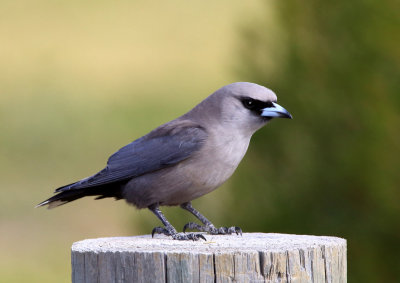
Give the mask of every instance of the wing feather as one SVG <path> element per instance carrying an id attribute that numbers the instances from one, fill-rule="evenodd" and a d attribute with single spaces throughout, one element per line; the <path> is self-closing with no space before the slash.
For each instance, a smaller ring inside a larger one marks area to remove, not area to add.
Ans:
<path id="1" fill-rule="evenodd" d="M 79 189 L 91 187 L 123 181 L 143 175 L 178 163 L 188 158 L 200 149 L 207 137 L 207 134 L 204 128 L 190 121 L 174 121 L 163 125 L 151 132 L 147 135 L 140 138 L 123 147 L 112 155 L 110 157 L 105 168 L 96 174 L 92 176 L 72 184 L 57 189 L 56 192 L 60 192 L 75 189 Z"/>

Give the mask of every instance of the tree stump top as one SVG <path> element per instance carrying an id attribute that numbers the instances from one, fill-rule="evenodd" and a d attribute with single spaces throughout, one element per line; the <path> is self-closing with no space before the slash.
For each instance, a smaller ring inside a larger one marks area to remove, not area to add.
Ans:
<path id="1" fill-rule="evenodd" d="M 341 238 L 324 236 L 294 235 L 290 234 L 260 233 L 243 233 L 243 235 L 205 235 L 207 241 L 200 240 L 198 241 L 181 241 L 173 240 L 169 237 L 162 235 L 157 235 L 153 238 L 149 235 L 134 236 L 128 237 L 119 237 L 88 239 L 73 243 L 72 250 L 78 252 L 128 252 L 132 251 L 139 252 L 185 252 L 208 253 L 230 252 L 241 251 L 269 251 L 282 252 L 307 248 L 338 246 L 346 245 L 346 240 Z"/>
<path id="2" fill-rule="evenodd" d="M 150 235 L 127 237 L 121 237 L 90 239 L 74 243 L 72 247 L 72 283 L 88 283 L 137 282 L 141 283 L 156 282 L 164 283 L 173 282 L 196 282 L 200 283 L 233 282 L 312 282 L 345 283 L 347 277 L 346 240 L 334 237 L 254 233 L 246 233 L 242 236 L 232 235 L 205 235 L 208 241 L 178 241 L 162 235 L 157 235 L 152 239 Z"/>

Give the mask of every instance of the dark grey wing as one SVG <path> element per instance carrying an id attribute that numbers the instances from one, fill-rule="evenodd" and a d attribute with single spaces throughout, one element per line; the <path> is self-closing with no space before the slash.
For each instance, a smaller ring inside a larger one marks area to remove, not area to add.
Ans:
<path id="1" fill-rule="evenodd" d="M 92 176 L 72 184 L 57 189 L 56 192 L 66 191 L 72 189 L 78 189 L 91 187 L 123 181 L 132 178 L 173 165 L 188 158 L 195 152 L 199 150 L 207 137 L 207 133 L 201 126 L 191 123 L 169 123 L 162 126 L 147 135 L 136 140 L 122 148 L 112 155 L 109 159 L 105 168 L 96 174 Z"/>

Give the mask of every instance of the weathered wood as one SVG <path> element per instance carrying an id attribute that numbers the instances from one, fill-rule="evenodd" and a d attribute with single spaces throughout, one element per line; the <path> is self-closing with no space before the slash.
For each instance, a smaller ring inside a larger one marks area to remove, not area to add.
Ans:
<path id="1" fill-rule="evenodd" d="M 347 282 L 346 240 L 340 238 L 297 235 L 252 233 L 246 233 L 241 236 L 232 235 L 228 236 L 216 236 L 206 235 L 207 241 L 173 241 L 169 237 L 157 235 L 153 240 L 149 235 L 142 236 L 90 239 L 74 243 L 72 247 L 72 282 L 77 283 L 102 282 L 106 283 L 117 282 L 242 282 L 311 282 L 338 283 Z"/>

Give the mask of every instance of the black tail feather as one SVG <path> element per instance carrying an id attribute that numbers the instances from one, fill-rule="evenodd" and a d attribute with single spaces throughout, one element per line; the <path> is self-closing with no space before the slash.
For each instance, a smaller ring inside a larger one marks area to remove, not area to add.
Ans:
<path id="1" fill-rule="evenodd" d="M 51 209 L 56 207 L 78 199 L 88 196 L 98 196 L 95 200 L 106 198 L 113 197 L 118 200 L 122 198 L 122 193 L 121 184 L 110 184 L 106 185 L 80 189 L 76 189 L 65 191 L 60 192 L 46 200 L 38 204 L 36 207 L 40 207 L 48 204 L 48 208 Z"/>

